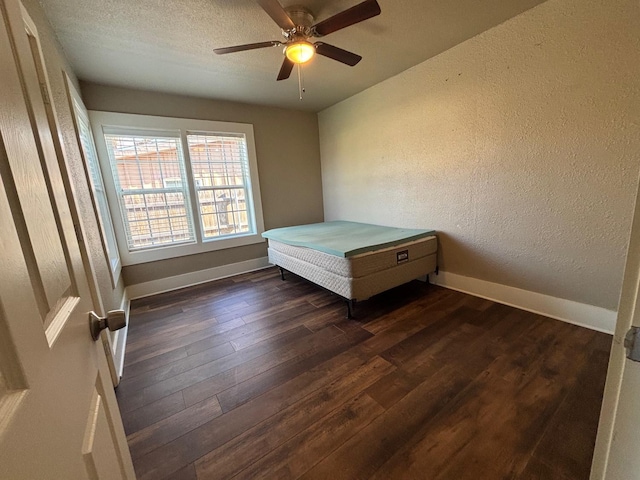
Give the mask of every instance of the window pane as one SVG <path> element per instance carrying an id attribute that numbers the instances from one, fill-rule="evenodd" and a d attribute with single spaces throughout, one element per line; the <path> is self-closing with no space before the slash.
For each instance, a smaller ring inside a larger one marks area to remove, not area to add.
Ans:
<path id="1" fill-rule="evenodd" d="M 205 238 L 212 238 L 223 236 L 250 232 L 249 220 L 250 216 L 246 208 L 245 193 L 244 189 L 210 189 L 206 190 L 199 190 L 198 195 L 200 207 L 200 212 L 203 224 L 203 234 Z"/>
<path id="2" fill-rule="evenodd" d="M 187 137 L 195 187 L 198 193 L 199 209 L 204 239 L 214 239 L 218 237 L 249 233 L 254 233 L 253 219 L 253 206 L 250 200 L 249 187 L 250 183 L 246 140 L 244 135 L 222 134 L 189 134 Z"/>
<path id="3" fill-rule="evenodd" d="M 123 213 L 129 251 L 156 246 L 196 241 L 191 218 L 184 162 L 179 138 L 106 134 L 105 139 L 113 171 L 116 187 Z"/>

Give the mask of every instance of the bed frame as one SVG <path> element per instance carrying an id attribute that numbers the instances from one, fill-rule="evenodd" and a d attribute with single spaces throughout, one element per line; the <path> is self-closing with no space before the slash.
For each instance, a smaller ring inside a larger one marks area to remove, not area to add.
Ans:
<path id="1" fill-rule="evenodd" d="M 318 250 L 285 244 L 269 238 L 268 260 L 280 269 L 282 281 L 287 270 L 344 298 L 347 303 L 347 318 L 353 318 L 354 306 L 356 302 L 365 300 L 374 295 L 416 279 L 438 271 L 437 264 L 437 239 L 434 235 L 421 239 L 351 257 L 342 258 Z"/>

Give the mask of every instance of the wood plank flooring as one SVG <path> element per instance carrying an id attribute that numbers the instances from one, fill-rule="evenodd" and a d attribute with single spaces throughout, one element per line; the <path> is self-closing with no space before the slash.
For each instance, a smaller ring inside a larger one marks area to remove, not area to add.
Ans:
<path id="1" fill-rule="evenodd" d="M 138 479 L 415 479 L 546 479 L 573 480 L 588 479 L 611 341 L 610 336 L 442 288 L 415 281 L 357 304 L 354 321 L 345 319 L 346 305 L 337 297 L 293 275 L 283 283 L 273 268 L 132 302 L 124 373 L 117 395 Z"/>

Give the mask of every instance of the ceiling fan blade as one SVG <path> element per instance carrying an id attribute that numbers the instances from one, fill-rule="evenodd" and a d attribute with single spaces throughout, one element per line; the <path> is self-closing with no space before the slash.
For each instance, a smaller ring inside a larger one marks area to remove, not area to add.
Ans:
<path id="1" fill-rule="evenodd" d="M 362 58 L 361 56 L 337 47 L 321 42 L 317 42 L 315 45 L 317 54 L 322 55 L 350 66 L 355 66 Z"/>
<path id="2" fill-rule="evenodd" d="M 278 41 L 266 41 L 268 42 L 263 42 L 248 44 L 234 46 L 230 47 L 218 48 L 214 49 L 215 54 L 225 54 L 243 51 L 283 45 Z"/>
<path id="3" fill-rule="evenodd" d="M 323 36 L 352 25 L 363 21 L 378 15 L 382 12 L 377 0 L 367 0 L 355 6 L 341 12 L 313 26 L 315 36 Z"/>
<path id="4" fill-rule="evenodd" d="M 295 24 L 288 15 L 281 5 L 277 0 L 257 0 L 257 2 L 274 21 L 279 25 L 281 29 L 287 30 L 290 29 L 295 28 Z"/>
<path id="5" fill-rule="evenodd" d="M 294 62 L 293 62 L 286 57 L 285 57 L 279 73 L 277 79 L 278 81 L 287 79 L 290 77 L 292 70 L 294 66 Z"/>

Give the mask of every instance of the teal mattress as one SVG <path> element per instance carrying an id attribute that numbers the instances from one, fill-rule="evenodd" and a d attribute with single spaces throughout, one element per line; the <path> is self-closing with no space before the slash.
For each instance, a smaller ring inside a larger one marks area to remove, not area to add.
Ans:
<path id="1" fill-rule="evenodd" d="M 265 238 L 295 246 L 305 247 L 317 250 L 340 257 L 347 257 L 391 247 L 435 235 L 435 231 L 431 230 L 405 229 L 344 221 L 334 221 L 321 223 L 280 228 L 269 230 L 261 234 Z"/>

